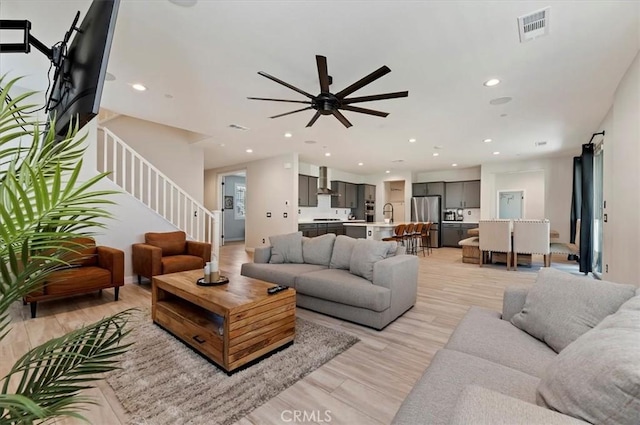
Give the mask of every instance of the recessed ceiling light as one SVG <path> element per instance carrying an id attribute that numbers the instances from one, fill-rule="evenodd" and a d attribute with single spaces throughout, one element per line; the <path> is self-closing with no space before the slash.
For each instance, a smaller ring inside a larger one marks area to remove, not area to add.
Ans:
<path id="1" fill-rule="evenodd" d="M 492 142 L 492 139 L 488 138 L 483 140 L 484 143 L 488 143 Z"/>
<path id="2" fill-rule="evenodd" d="M 488 80 L 484 83 L 484 86 L 488 87 L 492 87 L 497 85 L 501 82 L 499 81 L 501 80 L 493 78 Z"/>
<path id="3" fill-rule="evenodd" d="M 435 157 L 439 156 L 439 153 L 435 152 L 433 154 L 434 158 Z"/>
<path id="4" fill-rule="evenodd" d="M 501 153 L 499 151 L 495 151 L 494 153 L 493 151 L 493 155 L 498 155 Z"/>
<path id="5" fill-rule="evenodd" d="M 416 141 L 416 139 L 414 138 L 410 138 L 408 141 L 411 143 L 415 143 Z"/>
<path id="6" fill-rule="evenodd" d="M 330 157 L 331 155 L 331 153 L 330 152 L 326 152 L 325 155 L 326 157 Z"/>
<path id="7" fill-rule="evenodd" d="M 139 83 L 134 83 L 133 85 L 132 83 L 132 88 L 138 91 L 145 91 L 147 88 L 143 85 Z"/>
<path id="8" fill-rule="evenodd" d="M 452 166 L 452 167 L 456 167 L 459 165 L 457 163 L 453 163 Z"/>
<path id="9" fill-rule="evenodd" d="M 105 80 L 108 81 L 112 81 L 116 80 L 116 77 L 112 74 L 108 72 L 107 72 L 105 76 Z"/>
<path id="10" fill-rule="evenodd" d="M 390 170 L 386 170 L 385 173 L 389 174 L 390 172 Z"/>
<path id="11" fill-rule="evenodd" d="M 359 162 L 358 165 L 359 166 L 363 166 L 364 165 L 363 162 Z"/>
<path id="12" fill-rule="evenodd" d="M 513 99 L 510 97 L 501 97 L 499 98 L 491 99 L 489 103 L 492 105 L 498 105 L 505 104 L 511 101 Z"/>
<path id="13" fill-rule="evenodd" d="M 246 149 L 246 152 L 249 153 L 253 153 L 253 150 L 251 149 Z"/>
<path id="14" fill-rule="evenodd" d="M 292 134 L 288 132 L 286 133 L 284 133 L 284 137 L 287 138 L 291 138 L 292 136 Z"/>

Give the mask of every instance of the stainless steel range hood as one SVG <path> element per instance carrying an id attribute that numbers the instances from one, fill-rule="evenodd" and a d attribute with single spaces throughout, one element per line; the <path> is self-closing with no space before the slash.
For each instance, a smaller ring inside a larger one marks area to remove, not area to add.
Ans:
<path id="1" fill-rule="evenodd" d="M 319 195 L 324 195 L 339 196 L 339 194 L 335 192 L 328 187 L 327 168 L 326 166 L 319 166 L 319 187 L 317 193 Z"/>

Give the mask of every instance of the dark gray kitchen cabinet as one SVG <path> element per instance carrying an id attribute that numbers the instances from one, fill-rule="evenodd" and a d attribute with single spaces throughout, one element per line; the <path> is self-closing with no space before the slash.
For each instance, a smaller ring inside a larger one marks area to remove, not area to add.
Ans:
<path id="1" fill-rule="evenodd" d="M 475 180 L 471 181 L 449 182 L 445 183 L 445 208 L 480 208 L 480 180 Z"/>
<path id="2" fill-rule="evenodd" d="M 317 192 L 318 184 L 318 177 L 310 176 L 299 174 L 299 192 L 298 207 L 316 207 L 318 204 Z"/>
<path id="3" fill-rule="evenodd" d="M 460 224 L 454 223 L 441 223 L 442 233 L 442 245 L 448 247 L 458 247 L 458 243 L 461 239 L 460 238 L 461 228 Z"/>
<path id="4" fill-rule="evenodd" d="M 331 196 L 331 208 L 356 208 L 358 199 L 357 198 L 358 193 L 356 184 L 346 182 L 338 181 L 331 181 L 331 189 L 339 196 Z"/>
<path id="5" fill-rule="evenodd" d="M 476 180 L 474 181 L 468 181 L 464 182 L 464 191 L 463 208 L 480 208 L 481 189 L 480 180 Z"/>
<path id="6" fill-rule="evenodd" d="M 412 183 L 412 196 L 416 197 L 423 196 L 433 196 L 437 195 L 444 196 L 445 194 L 445 182 L 424 182 L 420 183 Z"/>

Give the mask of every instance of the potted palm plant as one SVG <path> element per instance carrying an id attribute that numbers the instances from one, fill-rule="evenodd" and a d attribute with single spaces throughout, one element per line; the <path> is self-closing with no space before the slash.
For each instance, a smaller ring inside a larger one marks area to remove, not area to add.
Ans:
<path id="1" fill-rule="evenodd" d="M 0 77 L 0 345 L 11 330 L 10 306 L 40 285 L 49 273 L 66 266 L 64 254 L 81 248 L 68 243 L 70 239 L 93 234 L 95 230 L 104 227 L 104 220 L 110 217 L 106 207 L 113 192 L 97 190 L 96 185 L 106 174 L 100 174 L 84 182 L 79 179 L 84 151 L 84 138 L 76 137 L 77 128 L 71 129 L 63 140 L 56 141 L 52 123 L 43 131 L 28 110 L 34 107 L 23 103 L 33 92 L 11 98 L 8 93 L 18 79 L 7 81 L 6 77 Z M 31 349 L 20 358 L 4 377 L 0 377 L 0 424 L 43 422 L 58 416 L 69 416 L 83 418 L 79 412 L 92 400 L 81 394 L 102 374 L 117 367 L 117 357 L 126 351 L 128 346 L 122 342 L 127 333 L 126 324 L 131 312 L 126 311 L 76 330 Z"/>

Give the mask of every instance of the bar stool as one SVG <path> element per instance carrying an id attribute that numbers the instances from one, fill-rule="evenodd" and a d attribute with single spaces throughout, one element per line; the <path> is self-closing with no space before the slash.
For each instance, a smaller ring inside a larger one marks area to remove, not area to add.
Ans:
<path id="1" fill-rule="evenodd" d="M 394 229 L 394 235 L 390 237 L 384 238 L 381 240 L 386 241 L 395 241 L 399 243 L 403 243 L 403 239 L 405 228 L 405 224 L 398 224 Z"/>
<path id="2" fill-rule="evenodd" d="M 432 248 L 430 238 L 430 231 L 432 224 L 432 222 L 426 222 L 423 227 L 422 229 L 422 233 L 421 237 L 422 243 L 427 249 L 426 250 L 428 255 L 432 252 Z M 423 253 L 424 255 L 424 251 L 423 249 Z"/>
<path id="3" fill-rule="evenodd" d="M 414 246 L 413 244 L 414 238 L 413 236 L 415 225 L 414 223 L 410 223 L 406 225 L 405 231 L 403 237 L 403 241 L 407 241 L 407 253 L 410 254 L 415 254 Z"/>
<path id="4" fill-rule="evenodd" d="M 422 242 L 422 234 L 424 225 L 425 224 L 420 222 L 416 224 L 413 234 L 413 238 L 415 246 L 415 253 L 417 256 L 417 252 L 419 248 L 422 249 L 423 255 L 424 257 L 424 245 Z"/>

